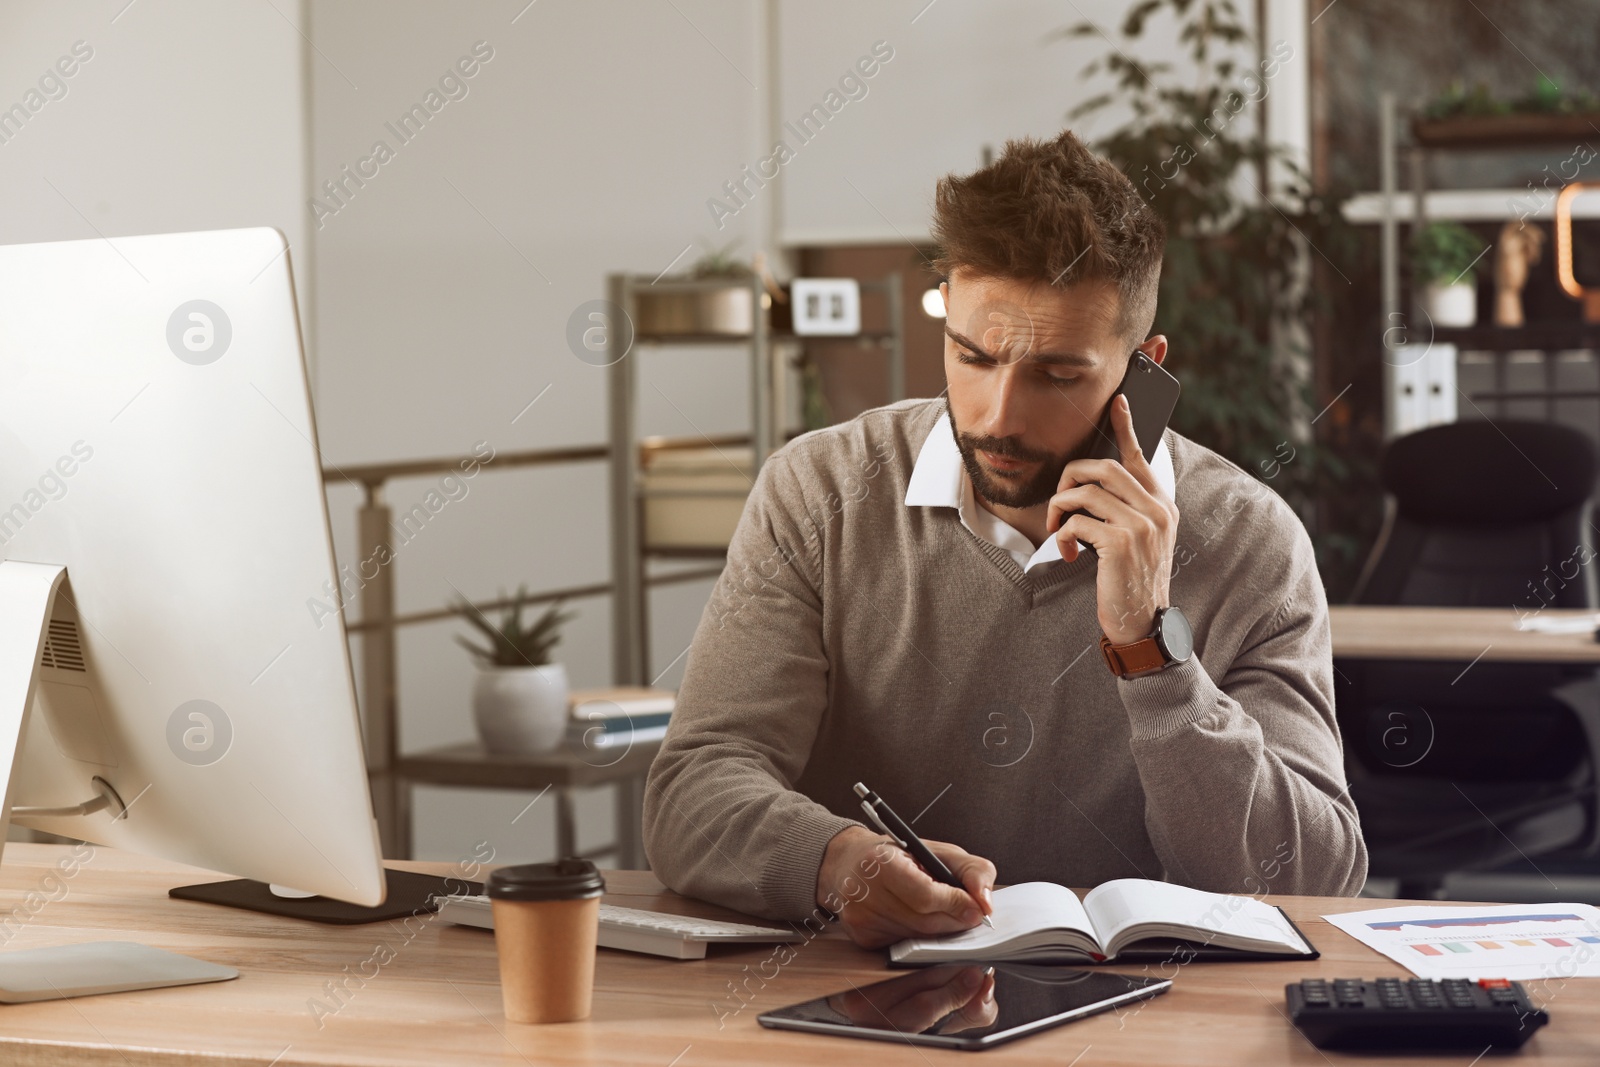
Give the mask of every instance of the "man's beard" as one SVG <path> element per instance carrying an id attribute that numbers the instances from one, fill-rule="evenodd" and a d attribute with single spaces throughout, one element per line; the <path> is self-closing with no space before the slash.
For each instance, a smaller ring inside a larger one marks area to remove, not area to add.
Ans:
<path id="1" fill-rule="evenodd" d="M 1016 439 L 963 433 L 956 424 L 953 412 L 947 403 L 951 428 L 965 468 L 977 495 L 990 504 L 1016 509 L 1027 509 L 1047 503 L 1057 490 L 1063 469 L 1068 463 L 1088 455 L 1095 439 L 1092 434 L 1079 446 L 1059 455 L 1028 448 Z M 1040 464 L 1037 472 L 1025 481 L 997 476 L 982 466 L 976 454 L 980 450 L 996 455 Z"/>

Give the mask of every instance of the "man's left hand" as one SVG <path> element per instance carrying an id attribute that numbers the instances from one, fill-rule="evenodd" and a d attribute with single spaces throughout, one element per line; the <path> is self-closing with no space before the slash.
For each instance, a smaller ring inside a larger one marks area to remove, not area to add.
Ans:
<path id="1" fill-rule="evenodd" d="M 1115 644 L 1127 644 L 1151 635 L 1157 610 L 1169 606 L 1169 586 L 1179 513 L 1175 504 L 1159 485 L 1136 439 L 1126 396 L 1119 394 L 1111 402 L 1111 423 L 1123 461 L 1084 459 L 1068 463 L 1048 507 L 1047 527 L 1057 539 L 1063 560 L 1072 561 L 1078 556 L 1077 541 L 1094 547 L 1099 559 L 1097 586 L 1098 619 L 1105 635 Z M 1061 522 L 1061 515 L 1082 511 Z"/>

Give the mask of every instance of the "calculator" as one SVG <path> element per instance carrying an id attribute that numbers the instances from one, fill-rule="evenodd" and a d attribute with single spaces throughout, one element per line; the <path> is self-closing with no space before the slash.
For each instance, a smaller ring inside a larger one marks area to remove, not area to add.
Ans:
<path id="1" fill-rule="evenodd" d="M 1291 1021 L 1319 1049 L 1458 1049 L 1517 1048 L 1549 1021 L 1548 1014 L 1532 1004 L 1521 984 L 1504 979 L 1403 979 L 1392 977 L 1372 979 L 1307 979 L 1284 986 Z"/>

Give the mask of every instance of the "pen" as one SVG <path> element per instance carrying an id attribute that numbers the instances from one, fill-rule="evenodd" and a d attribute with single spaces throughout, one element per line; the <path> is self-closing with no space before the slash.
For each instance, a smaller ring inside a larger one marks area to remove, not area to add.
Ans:
<path id="1" fill-rule="evenodd" d="M 966 889 L 958 877 L 945 866 L 900 817 L 876 794 L 863 783 L 857 782 L 853 790 L 862 800 L 861 807 L 878 827 L 916 860 L 933 879 L 946 885 L 959 889 Z M 984 915 L 981 922 L 993 929 L 990 916 Z"/>

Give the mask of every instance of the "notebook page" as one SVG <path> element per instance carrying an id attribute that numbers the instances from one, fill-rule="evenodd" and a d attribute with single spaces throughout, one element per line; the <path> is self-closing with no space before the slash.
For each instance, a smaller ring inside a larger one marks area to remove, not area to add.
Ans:
<path id="1" fill-rule="evenodd" d="M 979 957 L 1029 933 L 1047 928 L 1073 928 L 1094 935 L 1094 929 L 1082 904 L 1071 890 L 1053 883 L 1028 882 L 993 890 L 993 930 L 981 924 L 967 931 L 935 938 L 906 939 L 895 946 L 896 955 L 933 948 L 947 958 Z"/>
<path id="2" fill-rule="evenodd" d="M 1118 879 L 1103 884 L 1087 894 L 1083 903 L 1104 945 L 1112 944 L 1121 932 L 1135 925 L 1150 923 L 1195 928 L 1194 941 L 1206 941 L 1206 930 L 1271 942 L 1302 951 L 1309 949 L 1277 909 L 1251 897 L 1206 892 L 1175 884 L 1139 879 Z"/>

